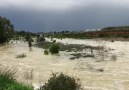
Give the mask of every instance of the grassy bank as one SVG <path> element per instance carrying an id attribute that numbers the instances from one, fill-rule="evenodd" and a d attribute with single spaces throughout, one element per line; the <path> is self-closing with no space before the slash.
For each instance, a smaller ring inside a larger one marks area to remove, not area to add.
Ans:
<path id="1" fill-rule="evenodd" d="M 15 73 L 17 73 L 11 70 L 0 70 L 0 90 L 33 90 L 32 86 L 29 86 L 22 83 L 20 83 L 16 80 L 16 76 Z"/>

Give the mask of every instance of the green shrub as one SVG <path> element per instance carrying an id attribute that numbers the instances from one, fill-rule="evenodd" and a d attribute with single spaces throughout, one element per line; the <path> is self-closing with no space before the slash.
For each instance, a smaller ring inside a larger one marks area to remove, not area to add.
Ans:
<path id="1" fill-rule="evenodd" d="M 56 43 L 56 40 L 53 40 L 53 43 Z"/>
<path id="2" fill-rule="evenodd" d="M 37 43 L 41 43 L 45 42 L 45 37 L 37 37 Z"/>
<path id="3" fill-rule="evenodd" d="M 62 73 L 58 74 L 60 75 L 54 74 L 52 76 L 48 81 L 48 83 L 44 83 L 46 84 L 42 86 L 41 85 L 40 90 L 80 90 L 81 88 L 81 84 L 79 83 L 79 79 L 75 79 L 74 77 L 71 77 Z"/>
<path id="4" fill-rule="evenodd" d="M 123 38 L 129 38 L 129 35 L 123 35 Z"/>
<path id="5" fill-rule="evenodd" d="M 49 51 L 53 54 L 59 53 L 60 45 L 55 43 L 51 45 L 49 49 Z"/>
<path id="6" fill-rule="evenodd" d="M 48 50 L 44 50 L 44 54 L 47 55 L 49 54 L 49 51 Z"/>

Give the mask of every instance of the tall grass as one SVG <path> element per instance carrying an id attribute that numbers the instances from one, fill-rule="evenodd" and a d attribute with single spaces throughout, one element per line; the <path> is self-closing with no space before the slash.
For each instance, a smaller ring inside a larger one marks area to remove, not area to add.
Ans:
<path id="1" fill-rule="evenodd" d="M 0 72 L 0 90 L 33 90 L 32 86 L 28 86 L 23 84 L 16 81 L 16 71 L 9 69 L 1 69 Z"/>

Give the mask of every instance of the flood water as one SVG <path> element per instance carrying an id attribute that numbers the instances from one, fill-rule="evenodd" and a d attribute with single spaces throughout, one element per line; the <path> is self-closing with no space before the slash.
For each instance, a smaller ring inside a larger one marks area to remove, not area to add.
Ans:
<path id="1" fill-rule="evenodd" d="M 125 42 L 117 41 L 113 42 L 107 41 L 85 40 L 84 40 L 65 39 L 61 40 L 57 40 L 57 42 L 61 42 L 67 44 L 82 44 L 94 46 L 100 46 L 102 45 L 113 50 L 108 53 L 109 56 L 110 56 L 114 54 L 118 57 L 117 58 L 114 62 L 114 60 L 110 60 L 110 57 L 106 57 L 104 61 L 98 62 L 97 63 L 96 58 L 82 58 L 73 60 L 69 60 L 67 56 L 67 53 L 63 52 L 60 52 L 60 56 L 58 55 L 44 55 L 44 49 L 39 48 L 35 47 L 32 47 L 32 51 L 29 50 L 27 43 L 20 42 L 16 43 L 11 43 L 7 45 L 0 46 L 0 67 L 5 67 L 12 68 L 16 70 L 17 70 L 18 80 L 19 81 L 34 85 L 34 86 L 39 85 L 47 81 L 51 75 L 52 72 L 63 72 L 67 74 L 75 77 L 80 78 L 80 79 L 82 83 L 82 87 L 86 90 L 129 90 L 129 42 Z M 16 56 L 21 54 L 24 53 L 27 55 L 25 58 L 16 58 Z M 31 73 L 34 75 L 30 78 L 32 79 L 26 77 L 26 75 Z M 96 71 L 99 69 L 103 69 L 103 71 Z M 92 71 L 90 68 L 90 66 L 94 68 Z"/>

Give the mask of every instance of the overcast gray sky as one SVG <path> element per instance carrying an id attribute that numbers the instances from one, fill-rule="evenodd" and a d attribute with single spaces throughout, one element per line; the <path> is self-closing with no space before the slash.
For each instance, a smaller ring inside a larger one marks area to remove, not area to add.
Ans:
<path id="1" fill-rule="evenodd" d="M 129 0 L 0 0 L 0 16 L 2 16 L 6 17 L 10 19 L 14 25 L 16 30 L 23 30 L 36 32 L 47 31 L 55 31 L 72 30 L 70 31 L 77 30 L 83 30 L 95 28 L 101 28 L 109 26 L 118 26 L 129 25 Z"/>

